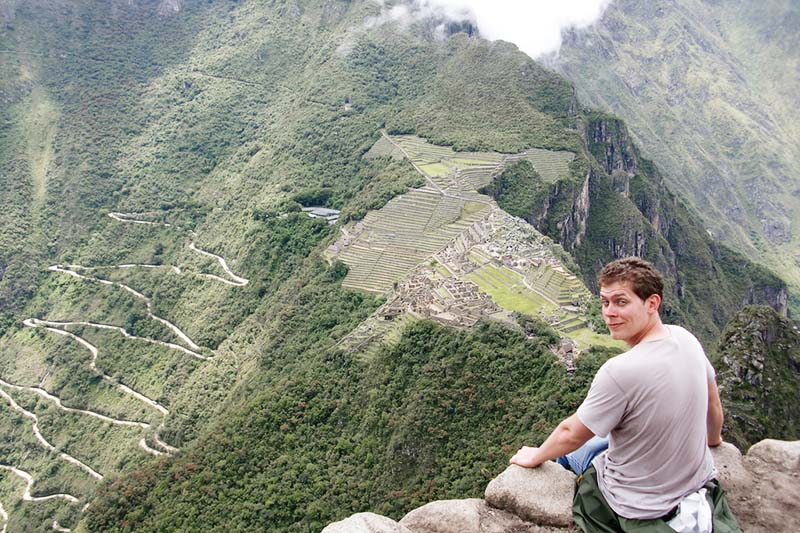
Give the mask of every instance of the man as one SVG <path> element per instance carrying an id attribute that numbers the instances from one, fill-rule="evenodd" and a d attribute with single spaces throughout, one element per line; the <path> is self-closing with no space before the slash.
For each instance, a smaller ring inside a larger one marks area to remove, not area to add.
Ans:
<path id="1" fill-rule="evenodd" d="M 715 531 L 739 531 L 717 484 L 709 485 L 716 473 L 708 446 L 720 445 L 723 414 L 714 372 L 696 338 L 682 327 L 662 324 L 659 314 L 663 289 L 663 279 L 653 265 L 639 258 L 630 257 L 607 264 L 598 275 L 603 318 L 613 338 L 624 341 L 631 349 L 607 361 L 598 371 L 586 398 L 575 414 L 562 421 L 540 447 L 523 447 L 509 461 L 524 467 L 535 467 L 546 461 L 559 458 L 559 463 L 579 474 L 573 511 L 576 523 L 585 531 L 674 531 L 667 525 L 683 498 L 705 487 L 712 493 L 712 506 L 720 510 L 715 515 Z M 570 455 L 592 438 L 590 443 Z"/>

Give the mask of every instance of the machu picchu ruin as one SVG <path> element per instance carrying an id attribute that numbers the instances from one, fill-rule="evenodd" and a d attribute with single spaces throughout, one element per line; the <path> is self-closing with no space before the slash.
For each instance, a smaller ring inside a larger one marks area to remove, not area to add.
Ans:
<path id="1" fill-rule="evenodd" d="M 583 318 L 586 302 L 592 297 L 583 283 L 562 264 L 555 244 L 526 222 L 505 212 L 489 197 L 477 192 L 508 164 L 523 159 L 530 160 L 545 179 L 555 179 L 566 171 L 575 154 L 531 148 L 519 154 L 455 152 L 450 147 L 434 145 L 418 137 L 407 135 L 392 136 L 384 132 L 364 157 L 406 158 L 428 183 L 396 197 L 382 208 L 368 213 L 362 220 L 342 226 L 340 238 L 327 249 L 327 258 L 344 262 L 349 268 L 343 287 L 385 295 L 388 300 L 374 315 L 341 341 L 341 346 L 362 352 L 367 345 L 384 343 L 392 337 L 399 337 L 399 330 L 410 320 L 427 318 L 458 327 L 469 327 L 484 317 L 513 322 L 512 313 L 517 312 L 542 319 L 563 335 L 573 337 L 580 347 L 599 340 Z"/>

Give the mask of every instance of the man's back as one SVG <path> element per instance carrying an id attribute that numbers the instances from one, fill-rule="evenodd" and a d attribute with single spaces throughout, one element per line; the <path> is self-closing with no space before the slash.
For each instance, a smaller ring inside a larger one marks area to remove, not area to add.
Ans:
<path id="1" fill-rule="evenodd" d="M 629 518 L 648 519 L 661 517 L 675 507 L 683 496 L 699 488 L 715 475 L 713 461 L 707 447 L 706 415 L 708 404 L 708 382 L 715 376 L 698 341 L 688 331 L 676 326 L 667 326 L 669 336 L 640 343 L 627 352 L 608 361 L 598 372 L 588 396 L 577 412 L 578 418 L 598 436 L 609 435 L 609 452 L 595 459 L 599 487 L 609 504 L 618 514 Z"/>

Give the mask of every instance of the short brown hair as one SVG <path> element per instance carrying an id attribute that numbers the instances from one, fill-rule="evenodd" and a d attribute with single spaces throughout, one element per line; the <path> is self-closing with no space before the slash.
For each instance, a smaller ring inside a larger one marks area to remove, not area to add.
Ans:
<path id="1" fill-rule="evenodd" d="M 622 283 L 629 282 L 634 293 L 643 300 L 656 293 L 663 300 L 663 277 L 653 264 L 638 257 L 630 256 L 610 262 L 599 272 L 597 280 L 600 287 L 617 282 Z"/>

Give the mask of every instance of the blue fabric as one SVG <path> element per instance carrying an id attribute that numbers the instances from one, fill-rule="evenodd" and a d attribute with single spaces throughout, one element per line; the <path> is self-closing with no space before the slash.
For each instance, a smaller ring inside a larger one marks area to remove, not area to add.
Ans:
<path id="1" fill-rule="evenodd" d="M 593 459 L 608 448 L 608 439 L 601 437 L 595 436 L 573 452 L 564 456 L 557 458 L 556 462 L 565 468 L 572 471 L 577 475 L 582 474 L 590 465 Z"/>

